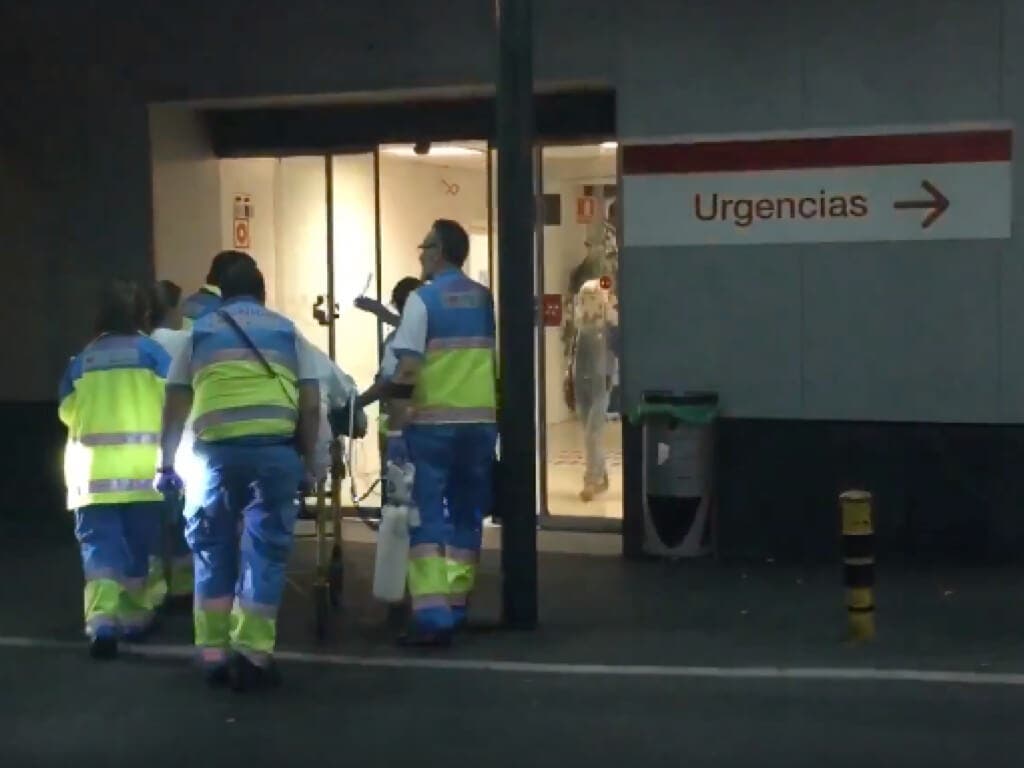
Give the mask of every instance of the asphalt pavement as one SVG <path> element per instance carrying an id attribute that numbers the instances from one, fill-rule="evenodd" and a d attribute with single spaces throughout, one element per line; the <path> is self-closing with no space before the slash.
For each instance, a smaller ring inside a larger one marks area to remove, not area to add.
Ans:
<path id="1" fill-rule="evenodd" d="M 354 763 L 372 765 L 478 764 L 483 765 L 859 766 L 872 761 L 884 766 L 1020 766 L 1024 737 L 1018 724 L 1024 704 L 1024 572 L 1011 569 L 925 569 L 882 565 L 879 575 L 879 638 L 867 647 L 845 643 L 839 570 L 758 564 L 626 563 L 617 558 L 541 555 L 541 626 L 536 632 L 504 632 L 499 627 L 497 554 L 487 554 L 472 631 L 447 653 L 407 653 L 394 647 L 384 608 L 368 598 L 372 551 L 364 545 L 347 545 L 344 603 L 324 644 L 314 638 L 308 593 L 311 541 L 298 544 L 281 621 L 283 688 L 260 696 L 206 690 L 189 662 L 189 617 L 168 615 L 154 644 L 107 664 L 89 660 L 79 635 L 81 578 L 74 544 L 67 532 L 43 536 L 6 531 L 0 549 L 0 741 L 1 765 L 313 765 Z"/>

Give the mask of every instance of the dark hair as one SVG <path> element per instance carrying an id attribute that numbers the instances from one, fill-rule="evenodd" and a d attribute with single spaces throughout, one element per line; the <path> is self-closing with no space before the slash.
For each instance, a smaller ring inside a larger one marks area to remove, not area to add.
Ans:
<path id="1" fill-rule="evenodd" d="M 439 241 L 442 255 L 445 261 L 461 268 L 464 264 L 468 256 L 469 246 L 469 237 L 464 228 L 457 222 L 447 219 L 438 219 L 433 223 L 432 227 Z"/>
<path id="2" fill-rule="evenodd" d="M 227 272 L 235 265 L 241 263 L 250 263 L 255 267 L 255 262 L 249 254 L 235 250 L 227 250 L 218 253 L 213 259 L 206 280 L 207 283 L 218 287 L 222 286 L 222 281 Z"/>
<path id="3" fill-rule="evenodd" d="M 154 329 L 163 326 L 170 311 L 178 306 L 183 290 L 176 284 L 169 280 L 161 280 L 151 286 L 149 301 L 150 324 Z"/>
<path id="4" fill-rule="evenodd" d="M 255 298 L 261 303 L 265 303 L 265 284 L 263 276 L 254 261 L 250 259 L 233 264 L 223 275 L 220 283 L 221 295 L 224 300 L 241 296 L 247 296 Z"/>
<path id="5" fill-rule="evenodd" d="M 144 328 L 147 311 L 146 297 L 135 283 L 121 280 L 115 280 L 105 284 L 101 289 L 98 298 L 98 308 L 95 320 L 94 330 L 98 334 L 108 333 L 129 335 L 137 333 Z"/>
<path id="6" fill-rule="evenodd" d="M 398 310 L 401 315 L 405 304 L 410 294 L 423 285 L 422 281 L 415 277 L 410 276 L 400 279 L 394 286 L 391 293 L 391 302 Z"/>

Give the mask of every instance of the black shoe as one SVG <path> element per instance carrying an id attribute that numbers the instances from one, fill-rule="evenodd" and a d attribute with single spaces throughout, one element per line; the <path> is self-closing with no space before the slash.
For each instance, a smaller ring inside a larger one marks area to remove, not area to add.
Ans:
<path id="1" fill-rule="evenodd" d="M 93 637 L 90 642 L 89 652 L 91 657 L 98 660 L 111 660 L 116 658 L 118 654 L 118 641 L 115 636 L 107 635 Z"/>
<path id="2" fill-rule="evenodd" d="M 239 693 L 277 688 L 281 685 L 281 678 L 276 666 L 272 661 L 266 666 L 256 665 L 242 654 L 236 654 L 231 661 L 229 669 L 229 678 L 232 690 Z"/>
<path id="3" fill-rule="evenodd" d="M 413 628 L 398 637 L 398 645 L 402 647 L 413 648 L 446 648 L 451 646 L 452 642 L 452 631 L 426 631 Z"/>

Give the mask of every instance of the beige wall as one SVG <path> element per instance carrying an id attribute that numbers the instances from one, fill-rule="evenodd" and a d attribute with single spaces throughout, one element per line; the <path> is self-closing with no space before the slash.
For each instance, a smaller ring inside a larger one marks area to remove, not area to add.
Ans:
<path id="1" fill-rule="evenodd" d="M 444 166 L 416 159 L 391 156 L 386 151 L 381 153 L 381 204 L 383 292 L 386 296 L 397 279 L 409 275 L 419 276 L 418 246 L 434 220 L 441 218 L 455 219 L 471 233 L 487 234 L 487 194 L 486 155 L 482 154 L 474 165 Z M 486 255 L 470 251 L 470 269 L 477 269 L 486 264 Z M 474 244 L 486 246 L 486 239 L 474 238 Z M 457 186 L 457 194 L 450 194 Z M 478 274 L 470 274 L 475 280 Z"/>
<path id="2" fill-rule="evenodd" d="M 251 197 L 252 215 L 250 222 L 250 248 L 246 249 L 256 260 L 266 280 L 268 305 L 275 306 L 277 273 L 275 223 L 275 181 L 279 160 L 272 158 L 222 159 L 219 164 L 220 176 L 221 243 L 223 249 L 234 249 L 234 199 L 236 195 L 247 195 Z"/>

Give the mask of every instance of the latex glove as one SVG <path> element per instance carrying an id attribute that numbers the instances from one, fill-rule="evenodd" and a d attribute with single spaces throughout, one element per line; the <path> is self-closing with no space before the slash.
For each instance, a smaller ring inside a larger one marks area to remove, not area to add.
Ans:
<path id="1" fill-rule="evenodd" d="M 182 494 L 184 488 L 184 484 L 181 478 L 173 467 L 166 467 L 158 470 L 154 483 L 154 488 L 166 498 L 171 499 L 179 498 Z"/>

